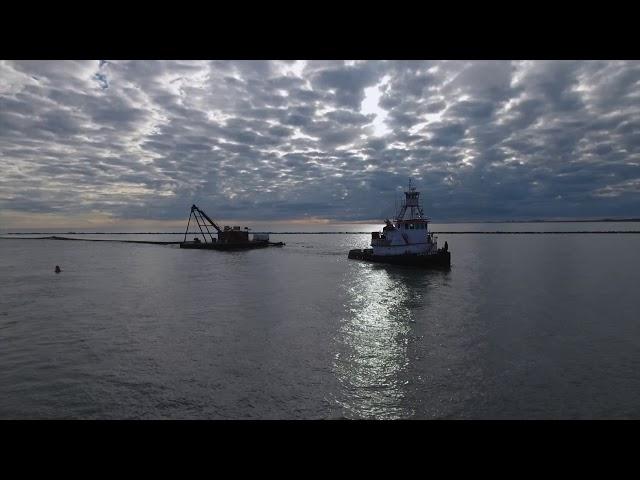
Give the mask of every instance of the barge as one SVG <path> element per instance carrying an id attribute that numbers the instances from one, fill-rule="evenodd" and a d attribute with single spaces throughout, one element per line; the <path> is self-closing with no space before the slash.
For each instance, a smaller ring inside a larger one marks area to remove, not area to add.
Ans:
<path id="1" fill-rule="evenodd" d="M 271 246 L 284 246 L 284 242 L 271 242 L 269 239 L 269 234 L 261 233 L 253 234 L 251 240 L 249 237 L 249 230 L 246 226 L 243 230 L 238 226 L 225 226 L 221 228 L 202 210 L 193 203 L 191 210 L 183 242 L 180 243 L 180 248 L 189 249 L 234 250 L 245 250 L 270 247 Z M 187 237 L 192 217 L 199 228 L 202 240 L 198 237 L 194 237 L 193 241 L 187 241 Z"/>

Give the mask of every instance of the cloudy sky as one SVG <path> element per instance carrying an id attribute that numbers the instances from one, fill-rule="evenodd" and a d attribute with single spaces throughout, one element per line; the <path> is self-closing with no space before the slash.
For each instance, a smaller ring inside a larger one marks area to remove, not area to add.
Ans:
<path id="1" fill-rule="evenodd" d="M 640 61 L 106 61 L 0 61 L 0 226 L 182 225 L 194 201 L 217 219 L 285 221 L 292 220 L 343 222 L 377 219 L 393 213 L 395 199 L 411 177 L 422 191 L 426 213 L 436 221 L 640 216 Z"/>

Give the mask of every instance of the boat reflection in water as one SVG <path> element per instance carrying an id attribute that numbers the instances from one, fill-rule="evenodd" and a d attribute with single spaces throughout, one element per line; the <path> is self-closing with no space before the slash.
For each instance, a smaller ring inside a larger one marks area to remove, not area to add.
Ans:
<path id="1" fill-rule="evenodd" d="M 408 370 L 410 359 L 408 349 L 415 336 L 414 331 L 415 315 L 423 310 L 424 298 L 434 275 L 440 277 L 447 273 L 417 271 L 400 267 L 365 264 L 353 264 L 345 281 L 347 292 L 345 304 L 345 315 L 336 338 L 336 349 L 334 369 L 341 386 L 341 397 L 335 399 L 344 411 L 343 415 L 349 418 L 367 418 L 390 419 L 411 417 L 414 413 L 413 408 L 405 399 L 411 376 Z"/>

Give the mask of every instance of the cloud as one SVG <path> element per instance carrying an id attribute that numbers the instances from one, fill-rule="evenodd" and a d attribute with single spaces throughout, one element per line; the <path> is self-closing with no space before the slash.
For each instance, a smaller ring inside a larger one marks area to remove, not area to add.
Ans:
<path id="1" fill-rule="evenodd" d="M 394 198 L 411 176 L 424 192 L 426 211 L 437 220 L 588 216 L 637 216 L 640 175 L 640 63 L 632 61 L 317 61 L 295 62 L 239 61 L 99 61 L 0 61 L 0 210 L 35 215 L 100 216 L 114 221 L 132 219 L 175 220 L 183 218 L 190 204 L 196 202 L 218 217 L 273 220 L 324 218 L 334 221 L 364 220 L 386 216 L 385 205 L 392 210 Z M 380 91 L 375 114 L 363 108 L 363 101 L 371 87 Z M 386 129 L 377 129 L 381 117 Z"/>

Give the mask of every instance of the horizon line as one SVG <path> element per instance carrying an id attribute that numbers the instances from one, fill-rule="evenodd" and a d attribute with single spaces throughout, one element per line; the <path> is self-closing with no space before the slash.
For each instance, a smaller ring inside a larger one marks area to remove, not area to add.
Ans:
<path id="1" fill-rule="evenodd" d="M 517 220 L 477 220 L 469 221 L 459 220 L 437 221 L 430 221 L 431 224 L 482 224 L 505 223 L 594 223 L 617 222 L 640 222 L 640 217 L 613 218 L 607 217 L 606 218 L 588 219 L 539 219 Z M 33 227 L 20 227 L 32 230 L 38 228 L 48 229 L 67 230 L 67 231 L 57 233 L 66 233 L 119 234 L 184 234 L 184 231 L 178 232 L 136 231 L 134 232 L 94 232 L 75 232 L 70 230 L 86 229 L 86 227 L 51 227 L 35 226 Z M 378 221 L 362 221 L 324 222 L 320 223 L 316 222 L 310 222 L 306 225 L 312 225 L 323 226 L 353 224 L 358 225 L 377 224 L 382 222 Z M 7 235 L 30 234 L 40 233 L 38 232 L 12 231 L 2 233 Z M 286 223 L 286 221 L 273 221 L 278 224 Z M 300 221 L 292 221 L 291 224 L 300 224 Z M 41 232 L 44 233 L 56 233 L 54 232 Z M 266 223 L 268 221 L 259 221 Z"/>

